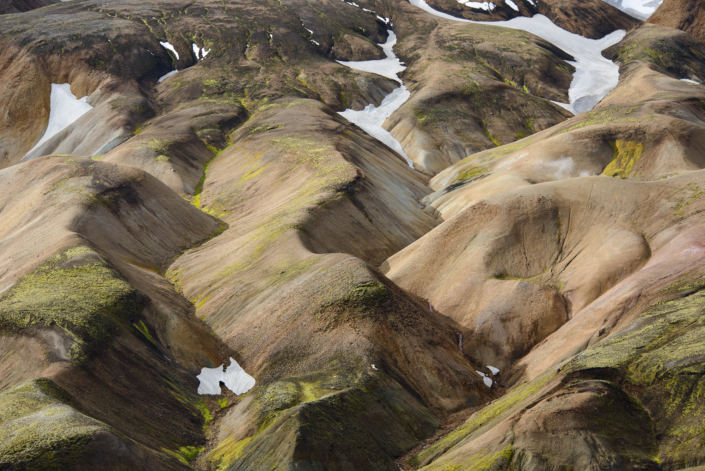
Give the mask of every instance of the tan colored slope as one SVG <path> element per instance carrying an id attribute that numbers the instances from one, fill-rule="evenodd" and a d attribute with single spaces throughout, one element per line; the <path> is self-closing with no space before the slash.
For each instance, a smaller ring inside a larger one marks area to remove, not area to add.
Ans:
<path id="1" fill-rule="evenodd" d="M 222 424 L 211 461 L 253 469 L 260 463 L 282 468 L 290 463 L 320 463 L 342 460 L 341 469 L 356 469 L 368 462 L 384 468 L 394 468 L 393 458 L 412 447 L 419 436 L 429 436 L 446 413 L 486 401 L 491 393 L 459 349 L 456 325 L 431 312 L 425 303 L 402 292 L 367 263 L 377 263 L 431 229 L 434 221 L 414 202 L 428 191 L 421 176 L 409 168 L 403 160 L 313 101 L 281 101 L 259 114 L 232 135 L 233 145 L 209 163 L 199 204 L 231 226 L 220 235 L 178 258 L 168 273 L 220 337 L 241 355 L 243 366 L 259 380 L 251 400 L 229 411 Z M 398 428 L 406 415 L 417 439 Z M 294 428 L 302 437 L 290 443 L 283 435 Z M 352 412 L 356 400 L 367 412 L 363 418 Z M 270 454 L 274 449 L 280 458 L 276 464 Z M 374 432 L 367 435 L 361 432 L 370 426 Z"/>
<path id="2" fill-rule="evenodd" d="M 645 264 L 654 249 L 649 242 L 656 234 L 647 234 L 648 218 L 657 216 L 665 228 L 676 224 L 682 211 L 678 208 L 691 195 L 672 196 L 686 190 L 686 183 L 666 186 L 660 200 L 649 200 L 649 190 L 623 186 L 621 179 L 657 180 L 702 169 L 704 113 L 696 101 L 705 89 L 670 77 L 650 63 L 632 62 L 624 66 L 620 84 L 594 111 L 581 114 L 562 124 L 511 145 L 473 155 L 436 176 L 430 184 L 437 191 L 421 200 L 444 223 L 419 241 L 395 255 L 381 266 L 383 272 L 404 288 L 430 301 L 437 310 L 467 327 L 466 351 L 486 364 L 506 369 L 609 289 Z M 557 335 L 578 349 L 577 337 Z M 528 377 L 532 378 L 551 364 L 541 363 Z M 523 370 L 519 369 L 506 384 L 514 384 Z M 570 352 L 551 357 L 554 363 Z M 547 350 L 559 351 L 548 341 Z M 574 178 L 602 174 L 601 178 Z"/>
<path id="3" fill-rule="evenodd" d="M 621 84 L 607 96 L 595 110 L 577 116 L 549 130 L 495 150 L 482 152 L 469 157 L 436 176 L 429 184 L 436 192 L 422 201 L 439 217 L 447 219 L 488 196 L 537 183 L 581 176 L 603 175 L 642 180 L 655 180 L 702 168 L 705 143 L 702 139 L 705 114 L 697 104 L 697 99 L 705 96 L 705 88 L 674 79 L 657 70 L 653 65 L 633 61 L 623 72 Z"/>
<path id="4" fill-rule="evenodd" d="M 684 469 L 703 461 L 702 421 L 705 405 L 698 391 L 702 383 L 703 359 L 702 353 L 703 305 L 701 247 L 702 228 L 685 232 L 659 251 L 644 269 L 599 304 L 609 318 L 599 333 L 605 337 L 574 356 L 567 357 L 556 369 L 550 368 L 531 381 L 518 385 L 505 396 L 472 417 L 457 429 L 410 459 L 410 463 L 425 470 L 442 469 L 452 466 L 469 470 L 480 462 L 504 468 L 520 465 L 532 469 L 585 466 L 631 469 L 635 464 L 644 469 Z M 631 300 L 620 305 L 614 302 L 621 294 L 631 290 Z M 621 314 L 623 322 L 610 332 L 611 322 Z M 563 332 L 568 339 L 574 332 Z M 583 318 L 594 325 L 600 322 Z"/>
<path id="5" fill-rule="evenodd" d="M 695 38 L 701 41 L 705 40 L 705 14 L 702 3 L 695 0 L 665 0 L 648 20 L 648 23 L 658 24 L 683 30 Z"/>
<path id="6" fill-rule="evenodd" d="M 433 175 L 471 154 L 511 142 L 564 121 L 570 114 L 548 100 L 567 102 L 572 68 L 566 61 L 573 59 L 556 47 L 528 33 L 485 25 L 469 25 L 434 17 L 411 5 L 403 4 L 398 7 L 410 16 L 397 20 L 399 42 L 396 50 L 409 66 L 402 76 L 412 96 L 386 121 L 385 126 L 400 143 L 420 171 Z"/>
<path id="7" fill-rule="evenodd" d="M 620 189 L 620 183 L 606 178 L 586 178 L 575 181 L 529 186 L 489 197 L 463 211 L 408 248 L 390 258 L 382 267 L 384 273 L 407 290 L 429 300 L 437 310 L 462 324 L 467 329 L 465 351 L 484 363 L 505 370 L 609 287 L 645 263 L 652 251 L 642 236 L 632 214 L 637 208 L 638 195 Z"/>
<path id="8" fill-rule="evenodd" d="M 175 451 L 203 441 L 196 376 L 202 366 L 217 366 L 227 354 L 204 326 L 192 316 L 191 307 L 158 272 L 181 250 L 211 235 L 222 225 L 200 212 L 151 176 L 134 169 L 84 160 L 43 158 L 0 171 L 0 181 L 6 190 L 0 198 L 0 283 L 3 287 L 0 299 L 0 355 L 3 359 L 0 444 L 3 465 L 46 467 L 46 449 L 55 451 L 55 463 L 80 468 L 148 465 L 154 469 L 179 469 L 180 461 L 163 450 Z M 58 423 L 41 419 L 46 406 L 66 411 Z M 10 439 L 17 427 L 35 433 L 15 435 L 21 448 L 14 448 Z M 21 408 L 23 394 L 33 394 L 34 399 Z M 94 424 L 92 429 L 81 428 L 86 421 Z M 87 459 L 75 460 L 89 449 Z"/>

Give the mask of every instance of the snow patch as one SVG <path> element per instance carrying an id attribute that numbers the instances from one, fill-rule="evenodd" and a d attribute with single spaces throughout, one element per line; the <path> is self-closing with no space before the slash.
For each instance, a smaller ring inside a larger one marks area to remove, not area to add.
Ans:
<path id="1" fill-rule="evenodd" d="M 517 5 L 511 0 L 505 0 L 505 3 L 513 9 L 518 12 L 519 12 L 519 9 Z"/>
<path id="2" fill-rule="evenodd" d="M 393 47 L 396 42 L 396 36 L 390 29 L 387 41 L 383 44 L 381 44 L 382 48 L 386 55 L 386 59 L 367 61 L 337 61 L 338 63 L 354 69 L 378 74 L 396 81 L 400 82 L 397 74 L 405 70 L 405 66 L 401 65 L 400 61 L 394 54 Z"/>
<path id="3" fill-rule="evenodd" d="M 475 2 L 464 0 L 458 0 L 458 3 L 460 3 L 471 8 L 480 9 L 487 11 L 491 11 L 495 9 L 496 5 L 490 2 Z"/>
<path id="4" fill-rule="evenodd" d="M 37 144 L 31 149 L 33 150 L 67 127 L 88 111 L 92 109 L 92 106 L 86 103 L 87 97 L 79 99 L 70 91 L 70 84 L 51 84 L 50 105 L 50 113 L 47 128 L 44 134 Z"/>
<path id="5" fill-rule="evenodd" d="M 499 369 L 488 365 L 487 367 L 491 372 L 493 376 L 496 376 L 500 371 Z"/>
<path id="6" fill-rule="evenodd" d="M 571 113 L 571 114 L 575 115 L 575 112 L 573 108 L 570 104 L 567 104 L 551 100 L 551 102 L 565 109 Z"/>
<path id="7" fill-rule="evenodd" d="M 160 42 L 160 45 L 166 49 L 172 51 L 174 54 L 177 60 L 179 60 L 179 55 L 178 53 L 173 46 L 168 42 Z"/>
<path id="8" fill-rule="evenodd" d="M 361 111 L 349 109 L 339 113 L 349 121 L 357 125 L 369 134 L 400 154 L 406 161 L 410 167 L 414 167 L 413 162 L 405 153 L 400 143 L 387 131 L 382 127 L 385 120 L 405 102 L 410 98 L 410 93 L 403 84 L 385 97 L 378 108 L 371 104 Z M 387 57 L 381 60 L 352 62 L 337 61 L 343 65 L 359 70 L 375 73 L 400 82 L 397 74 L 405 69 L 393 52 L 393 47 L 396 43 L 396 35 L 392 30 L 388 30 L 388 40 L 381 46 Z"/>
<path id="9" fill-rule="evenodd" d="M 167 78 L 177 73 L 178 71 L 179 70 L 174 70 L 164 75 L 158 79 L 158 83 L 160 83 Z"/>
<path id="10" fill-rule="evenodd" d="M 613 89 L 617 86 L 619 78 L 619 67 L 601 55 L 601 51 L 619 42 L 627 33 L 623 30 L 617 30 L 598 40 L 589 39 L 567 31 L 557 26 L 549 19 L 542 15 L 536 15 L 531 18 L 523 17 L 517 17 L 510 20 L 489 23 L 473 21 L 459 18 L 440 12 L 432 8 L 423 0 L 410 0 L 411 4 L 439 17 L 455 21 L 504 27 L 526 31 L 542 38 L 552 43 L 575 58 L 575 62 L 570 62 L 576 69 L 569 91 L 570 108 L 565 108 L 575 114 L 590 110 L 598 103 Z"/>
<path id="11" fill-rule="evenodd" d="M 493 380 L 490 378 L 484 373 L 480 371 L 476 370 L 477 373 L 481 376 L 482 376 L 484 384 L 488 387 L 491 387 L 493 383 Z"/>
<path id="12" fill-rule="evenodd" d="M 210 49 L 206 51 L 205 47 L 200 48 L 194 43 L 192 43 L 192 49 L 195 55 L 197 60 L 203 60 L 210 51 Z"/>
<path id="13" fill-rule="evenodd" d="M 405 153 L 399 142 L 390 135 L 382 126 L 386 119 L 404 103 L 410 98 L 410 93 L 403 84 L 390 94 L 386 96 L 380 106 L 376 107 L 371 104 L 361 111 L 357 111 L 349 109 L 339 113 L 349 121 L 357 125 L 369 134 L 400 154 L 405 159 L 409 166 L 413 168 L 413 163 Z"/>
<path id="14" fill-rule="evenodd" d="M 536 7 L 536 5 L 533 0 L 528 0 L 531 5 L 535 7 Z"/>
<path id="15" fill-rule="evenodd" d="M 644 21 L 648 19 L 663 2 L 663 0 L 602 0 L 607 3 L 634 17 Z"/>
<path id="16" fill-rule="evenodd" d="M 390 20 L 390 18 L 384 18 L 378 15 L 377 14 L 377 18 L 384 22 L 386 24 L 388 24 Z"/>
<path id="17" fill-rule="evenodd" d="M 216 368 L 202 368 L 200 374 L 196 376 L 200 383 L 198 389 L 198 395 L 221 395 L 220 382 L 223 382 L 225 386 L 237 395 L 245 393 L 254 387 L 255 383 L 255 379 L 244 371 L 234 359 L 230 358 L 231 365 L 223 372 L 223 365 Z"/>
<path id="18" fill-rule="evenodd" d="M 689 79 L 683 78 L 679 80 L 689 83 L 696 84 L 698 84 L 699 86 L 700 82 Z"/>

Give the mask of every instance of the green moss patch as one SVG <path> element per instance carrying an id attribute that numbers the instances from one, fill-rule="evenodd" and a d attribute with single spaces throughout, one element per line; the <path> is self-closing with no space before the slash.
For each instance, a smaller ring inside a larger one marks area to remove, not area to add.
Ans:
<path id="1" fill-rule="evenodd" d="M 632 174 L 634 167 L 641 158 L 644 148 L 643 144 L 632 141 L 618 140 L 610 143 L 613 150 L 613 159 L 603 171 L 603 175 L 622 178 L 623 179 L 628 177 Z"/>
<path id="2" fill-rule="evenodd" d="M 484 167 L 471 167 L 462 171 L 457 177 L 456 181 L 462 181 L 471 179 L 483 174 L 489 170 Z"/>
<path id="3" fill-rule="evenodd" d="M 141 313 L 143 302 L 140 293 L 128 283 L 99 255 L 88 247 L 79 246 L 51 257 L 40 268 L 22 278 L 13 289 L 0 299 L 0 329 L 12 331 L 17 331 L 34 327 L 60 326 L 73 340 L 70 354 L 74 360 L 83 361 L 107 343 L 118 327 L 136 318 Z"/>
<path id="4" fill-rule="evenodd" d="M 705 289 L 685 297 L 656 304 L 650 308 L 624 328 L 622 332 L 594 346 L 576 357 L 565 367 L 565 371 L 610 370 L 619 372 L 627 382 L 641 389 L 640 399 L 647 407 L 655 423 L 655 430 L 660 439 L 660 459 L 665 463 L 681 466 L 685 464 L 702 462 L 705 457 L 705 315 Z"/>
<path id="5" fill-rule="evenodd" d="M 0 393 L 0 469 L 71 469 L 76 460 L 85 452 L 85 447 L 97 431 L 108 429 L 104 424 L 82 414 L 63 402 L 67 394 L 48 379 L 35 379 Z"/>
<path id="6" fill-rule="evenodd" d="M 527 405 L 530 401 L 535 400 L 535 395 L 555 377 L 555 373 L 545 373 L 531 381 L 515 388 L 509 393 L 474 415 L 462 425 L 409 460 L 410 465 L 417 468 L 429 463 L 455 446 L 480 430 L 486 430 L 500 421 L 519 408 Z"/>
<path id="7" fill-rule="evenodd" d="M 560 131 L 558 134 L 572 131 L 593 125 L 598 125 L 622 123 L 633 123 L 641 121 L 638 117 L 629 116 L 640 107 L 638 106 L 620 106 L 607 109 L 590 111 L 586 115 L 585 119 L 578 123 Z"/>

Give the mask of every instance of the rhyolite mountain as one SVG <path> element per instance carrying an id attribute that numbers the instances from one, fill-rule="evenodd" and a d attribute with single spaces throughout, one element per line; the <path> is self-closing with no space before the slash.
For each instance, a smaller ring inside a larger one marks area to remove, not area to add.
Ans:
<path id="1" fill-rule="evenodd" d="M 705 461 L 705 89 L 705 59 L 700 3 L 676 0 L 625 5 L 600 1 L 313 0 L 4 1 L 0 10 L 0 469 L 125 470 L 415 470 L 701 469 Z M 198 394 L 204 371 L 237 366 L 256 381 L 243 395 L 220 383 L 221 395 Z M 657 12 L 645 22 L 630 15 L 636 5 Z M 382 134 L 399 143 L 402 153 L 383 143 Z M 399 65 L 399 75 L 382 72 Z"/>

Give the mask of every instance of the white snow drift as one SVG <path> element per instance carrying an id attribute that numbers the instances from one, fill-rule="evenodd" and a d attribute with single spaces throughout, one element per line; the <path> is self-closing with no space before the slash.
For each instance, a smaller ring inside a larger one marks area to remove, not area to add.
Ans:
<path id="1" fill-rule="evenodd" d="M 471 8 L 480 9 L 488 11 L 493 11 L 496 7 L 495 3 L 488 2 L 476 2 L 464 0 L 458 0 L 458 3 L 460 3 Z"/>
<path id="2" fill-rule="evenodd" d="M 202 368 L 201 374 L 197 376 L 200 382 L 198 389 L 198 395 L 221 395 L 220 382 L 223 382 L 225 386 L 237 395 L 247 392 L 253 388 L 255 384 L 255 379 L 244 371 L 234 359 L 230 358 L 231 365 L 223 372 L 223 365 L 216 368 Z"/>
<path id="3" fill-rule="evenodd" d="M 173 46 L 168 42 L 160 42 L 160 45 L 166 49 L 172 51 L 174 54 L 177 60 L 179 60 L 179 55 L 178 53 Z"/>
<path id="4" fill-rule="evenodd" d="M 625 36 L 626 32 L 622 30 L 615 31 L 599 40 L 592 40 L 567 31 L 553 24 L 550 19 L 542 15 L 536 15 L 532 18 L 518 17 L 508 21 L 492 22 L 479 22 L 462 19 L 437 11 L 429 6 L 424 0 L 410 0 L 410 3 L 436 16 L 455 21 L 504 27 L 526 31 L 542 38 L 550 42 L 575 58 L 575 62 L 570 62 L 576 69 L 569 91 L 570 108 L 564 107 L 574 113 L 579 113 L 590 110 L 598 103 L 613 89 L 617 86 L 619 78 L 619 67 L 601 55 L 602 50 L 619 42 Z"/>
<path id="5" fill-rule="evenodd" d="M 633 17 L 643 20 L 647 20 L 663 2 L 663 0 L 602 0 L 607 3 L 623 11 Z"/>
<path id="6" fill-rule="evenodd" d="M 349 121 L 357 125 L 371 135 L 391 148 L 404 157 L 408 164 L 413 168 L 413 163 L 404 152 L 400 143 L 395 139 L 382 126 L 385 120 L 405 102 L 410 97 L 410 93 L 402 83 L 401 86 L 385 97 L 378 108 L 371 104 L 363 110 L 359 111 L 348 109 L 339 113 Z M 375 73 L 400 82 L 397 74 L 405 69 L 393 52 L 393 47 L 396 42 L 396 35 L 389 29 L 387 41 L 381 46 L 387 57 L 382 60 L 349 62 L 337 61 L 340 63 L 354 69 Z"/>
<path id="7" fill-rule="evenodd" d="M 53 136 L 67 127 L 92 108 L 92 106 L 86 103 L 87 97 L 79 99 L 70 91 L 70 84 L 51 84 L 50 105 L 50 114 L 47 128 L 45 133 L 32 150 L 34 150 Z"/>
<path id="8" fill-rule="evenodd" d="M 483 379 L 484 384 L 488 387 L 491 387 L 493 383 L 493 380 L 484 373 L 482 371 L 476 370 L 476 371 Z"/>
<path id="9" fill-rule="evenodd" d="M 364 71 L 378 74 L 396 81 L 400 81 L 397 74 L 405 69 L 405 66 L 401 65 L 400 61 L 395 55 L 393 51 L 393 47 L 396 43 L 396 36 L 393 31 L 389 30 L 389 35 L 386 43 L 380 45 L 387 56 L 385 59 L 366 61 L 337 61 L 341 64 L 351 68 Z"/>
<path id="10" fill-rule="evenodd" d="M 505 0 L 505 3 L 513 9 L 518 12 L 519 12 L 519 9 L 517 5 L 511 0 Z"/>
<path id="11" fill-rule="evenodd" d="M 178 71 L 179 70 L 175 70 L 170 72 L 169 72 L 158 79 L 158 83 L 160 83 L 167 78 L 177 73 Z"/>
<path id="12" fill-rule="evenodd" d="M 192 43 L 192 49 L 197 60 L 204 60 L 206 56 L 210 51 L 210 49 L 206 50 L 204 46 L 200 48 L 194 43 Z"/>

